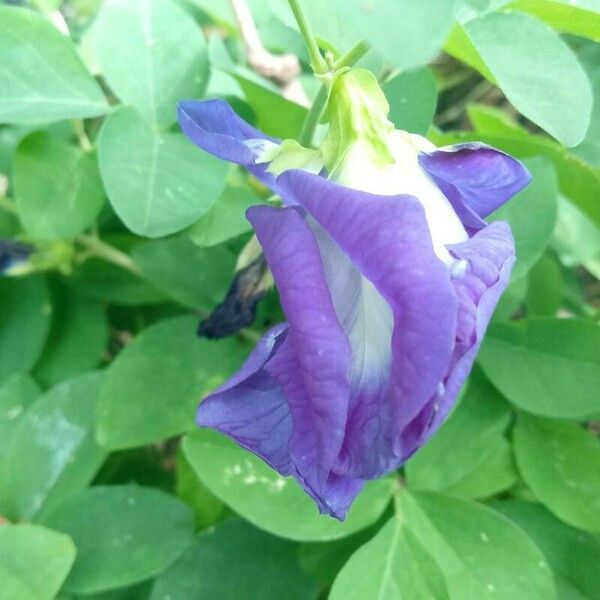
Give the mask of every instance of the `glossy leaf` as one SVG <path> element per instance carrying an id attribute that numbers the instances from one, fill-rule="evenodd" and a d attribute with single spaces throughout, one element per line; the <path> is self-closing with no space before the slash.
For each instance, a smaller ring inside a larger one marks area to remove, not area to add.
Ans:
<path id="1" fill-rule="evenodd" d="M 103 205 L 105 197 L 95 155 L 85 153 L 76 147 L 45 133 L 35 133 L 26 138 L 19 146 L 15 160 L 15 175 L 16 203 L 18 214 L 25 228 L 35 240 L 52 240 L 72 237 L 82 232 L 94 222 Z"/>
<path id="2" fill-rule="evenodd" d="M 188 600 L 192 598 L 213 598 L 221 600 L 281 600 L 303 600 L 314 597 L 317 585 L 299 568 L 296 545 L 267 534 L 238 519 L 229 519 L 209 531 L 201 534 L 176 563 L 157 578 L 149 600 Z"/>
<path id="3" fill-rule="evenodd" d="M 202 31 L 187 12 L 172 0 L 109 0 L 103 4 L 94 31 L 97 55 L 103 75 L 112 89 L 124 104 L 135 107 L 147 121 L 164 127 L 176 122 L 176 101 L 201 96 L 208 80 L 208 61 L 205 41 Z"/>
<path id="4" fill-rule="evenodd" d="M 524 529 L 544 553 L 551 567 L 556 581 L 558 596 L 561 600 L 592 600 L 600 596 L 600 576 L 598 570 L 600 563 L 600 540 L 595 536 L 562 523 L 540 504 L 518 500 L 496 501 L 493 506 Z"/>
<path id="5" fill-rule="evenodd" d="M 12 375 L 28 371 L 35 363 L 40 355 L 49 330 L 52 309 L 45 281 L 38 275 L 13 280 L 0 277 L 0 383 Z"/>
<path id="6" fill-rule="evenodd" d="M 348 535 L 366 527 L 378 519 L 388 504 L 391 496 L 393 482 L 389 479 L 381 479 L 369 483 L 351 508 L 346 521 L 342 523 L 319 513 L 313 502 L 294 480 L 280 476 L 257 457 L 242 449 L 223 436 L 208 430 L 200 430 L 184 439 L 183 447 L 184 453 L 200 479 L 217 497 L 254 525 L 281 537 L 303 541 L 332 540 Z"/>
<path id="7" fill-rule="evenodd" d="M 528 416 L 520 414 L 514 434 L 514 445 L 516 461 L 523 478 L 538 499 L 563 521 L 577 527 L 594 531 L 600 531 L 600 441 L 592 434 L 579 425 Z"/>
<path id="8" fill-rule="evenodd" d="M 566 146 L 575 146 L 582 140 L 589 125 L 592 105 L 592 95 L 589 80 L 573 53 L 557 34 L 534 18 L 516 11 L 503 13 L 492 13 L 473 20 L 465 25 L 466 36 L 505 95 L 518 111 L 544 129 Z M 549 62 L 547 56 L 553 56 Z"/>
<path id="9" fill-rule="evenodd" d="M 492 383 L 515 405 L 534 414 L 557 418 L 580 419 L 600 413 L 600 327 L 595 323 L 583 320 L 540 318 L 515 323 L 495 324 L 490 328 L 478 359 L 481 366 Z"/>
<path id="10" fill-rule="evenodd" d="M 134 108 L 122 107 L 111 115 L 103 125 L 98 142 L 99 161 L 102 178 L 110 201 L 116 212 L 128 228 L 139 235 L 151 237 L 161 237 L 181 230 L 193 223 L 208 210 L 224 188 L 227 164 L 196 148 L 179 133 L 160 132 L 146 123 Z"/>
<path id="11" fill-rule="evenodd" d="M 69 39 L 63 35 L 46 19 L 30 10 L 2 6 L 0 12 L 0 123 L 35 123 L 65 119 L 91 117 L 102 115 L 108 110 L 108 105 L 99 87 L 86 70 Z"/>
<path id="12" fill-rule="evenodd" d="M 210 341 L 198 338 L 196 334 L 198 319 L 194 317 L 178 317 L 165 320 L 147 329 L 120 353 L 107 370 L 107 379 L 98 401 L 97 434 L 100 444 L 109 449 L 128 448 L 162 440 L 193 428 L 196 409 L 201 397 L 222 383 L 241 362 L 246 350 L 240 342 L 231 338 L 219 341 Z"/>
<path id="13" fill-rule="evenodd" d="M 100 372 L 82 375 L 66 381 L 51 389 L 32 404 L 21 421 L 13 441 L 9 458 L 9 478 L 10 491 L 15 509 L 21 518 L 30 519 L 41 511 L 46 511 L 57 505 L 72 492 L 83 488 L 90 483 L 106 456 L 105 451 L 98 446 L 94 438 L 95 409 L 97 397 L 104 382 L 104 375 Z"/>
<path id="14" fill-rule="evenodd" d="M 68 573 L 75 558 L 76 549 L 71 539 L 67 536 L 36 525 L 21 524 L 17 525 L 3 525 L 0 529 L 0 600 L 54 600 L 61 585 Z"/>
<path id="15" fill-rule="evenodd" d="M 87 489 L 72 495 L 44 518 L 44 522 L 47 526 L 70 535 L 77 547 L 77 560 L 64 586 L 66 590 L 80 594 L 88 594 L 125 586 L 145 580 L 165 570 L 182 554 L 191 541 L 194 527 L 192 512 L 177 499 L 158 490 L 133 486 L 106 486 Z"/>
<path id="16" fill-rule="evenodd" d="M 401 491 L 397 505 L 399 511 L 377 535 L 374 539 L 354 554 L 336 579 L 330 596 L 331 600 L 361 600 L 365 598 L 402 598 L 408 600 L 427 598 L 459 600 L 506 599 L 522 598 L 546 600 L 555 596 L 552 575 L 542 553 L 520 528 L 498 513 L 486 507 L 435 493 L 420 493 L 412 495 Z"/>
<path id="17" fill-rule="evenodd" d="M 107 349 L 109 331 L 104 309 L 101 304 L 66 289 L 59 288 L 55 292 L 55 309 L 53 313 L 52 322 L 47 342 L 34 370 L 36 379 L 48 387 L 70 377 L 97 368 Z"/>

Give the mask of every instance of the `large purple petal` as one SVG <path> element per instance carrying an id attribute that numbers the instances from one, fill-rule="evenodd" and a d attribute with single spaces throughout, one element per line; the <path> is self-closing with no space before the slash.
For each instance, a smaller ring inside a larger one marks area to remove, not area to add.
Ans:
<path id="1" fill-rule="evenodd" d="M 511 271 L 515 261 L 515 249 L 514 242 L 509 226 L 503 222 L 494 222 L 465 242 L 448 247 L 451 254 L 462 262 L 462 269 L 456 269 L 452 281 L 459 299 L 458 327 L 456 337 L 456 345 L 440 390 L 431 400 L 422 412 L 406 429 L 403 434 L 405 446 L 413 452 L 426 442 L 437 430 L 449 413 L 459 392 L 471 370 L 491 317 L 499 299 L 508 284 Z"/>
<path id="2" fill-rule="evenodd" d="M 482 143 L 466 143 L 441 148 L 432 152 L 419 154 L 419 163 L 431 175 L 438 186 L 450 201 L 465 226 L 475 230 L 483 228 L 487 224 L 482 220 L 503 204 L 527 185 L 531 179 L 530 174 L 521 162 L 501 151 Z"/>
<path id="3" fill-rule="evenodd" d="M 238 116 L 227 102 L 219 99 L 202 101 L 186 100 L 178 103 L 178 114 L 180 126 L 187 137 L 195 144 L 204 150 L 222 159 L 244 166 L 256 177 L 268 186 L 272 187 L 275 179 L 273 175 L 267 172 L 268 164 L 256 164 L 256 154 L 251 147 L 260 147 L 261 140 L 276 143 L 280 141 L 270 137 L 250 125 Z"/>
<path id="4" fill-rule="evenodd" d="M 386 301 L 393 312 L 393 333 L 391 337 L 391 371 L 388 378 L 383 372 L 378 386 L 366 385 L 351 391 L 354 397 L 346 431 L 344 447 L 336 468 L 338 474 L 355 477 L 373 478 L 399 465 L 406 451 L 400 446 L 402 429 L 416 417 L 434 394 L 447 369 L 454 347 L 458 301 L 450 280 L 449 271 L 434 253 L 423 208 L 415 198 L 408 196 L 378 196 L 342 187 L 320 177 L 302 171 L 292 170 L 281 175 L 276 181 L 285 199 L 294 201 L 303 206 Z"/>

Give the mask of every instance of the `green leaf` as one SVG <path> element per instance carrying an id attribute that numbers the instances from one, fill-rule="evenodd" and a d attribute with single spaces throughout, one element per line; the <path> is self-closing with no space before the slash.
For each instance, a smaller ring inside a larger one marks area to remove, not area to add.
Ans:
<path id="1" fill-rule="evenodd" d="M 528 316 L 541 317 L 551 317 L 556 316 L 561 304 L 563 292 L 563 280 L 560 265 L 556 259 L 550 253 L 546 253 L 529 272 L 526 301 L 526 308 Z"/>
<path id="2" fill-rule="evenodd" d="M 412 71 L 403 72 L 389 80 L 383 85 L 383 90 L 390 105 L 390 111 L 389 118 L 397 128 L 422 135 L 426 134 L 431 124 L 437 106 L 437 93 L 435 77 L 426 67 Z"/>
<path id="3" fill-rule="evenodd" d="M 466 499 L 485 499 L 513 487 L 518 481 L 518 476 L 514 462 L 511 446 L 505 438 L 499 437 L 486 454 L 484 460 L 470 473 L 444 490 L 446 494 Z"/>
<path id="4" fill-rule="evenodd" d="M 525 481 L 537 498 L 562 520 L 576 527 L 600 532 L 600 442 L 593 434 L 577 424 L 567 423 L 520 414 L 514 432 L 514 449 L 518 467 Z"/>
<path id="5" fill-rule="evenodd" d="M 166 239 L 154 240 L 135 245 L 132 254 L 135 262 L 141 269 L 144 276 L 157 288 L 173 299 L 190 308 L 197 309 L 212 310 L 224 297 L 234 276 L 236 256 L 225 247 L 200 248 L 191 241 L 186 233 Z"/>
<path id="6" fill-rule="evenodd" d="M 19 8 L 0 7 L 0 122 L 11 123 L 35 123 L 73 118 L 84 118 L 102 115 L 108 110 L 108 105 L 99 87 L 86 70 L 69 39 L 63 35 L 47 20 L 32 11 Z"/>
<path id="7" fill-rule="evenodd" d="M 558 597 L 563 600 L 593 600 L 600 597 L 600 578 L 598 569 L 600 564 L 600 541 L 598 537 L 571 527 L 558 520 L 540 504 L 518 500 L 494 502 L 494 508 L 504 514 L 523 528 L 544 553 L 553 571 L 557 585 Z"/>
<path id="8" fill-rule="evenodd" d="M 393 67 L 404 70 L 422 66 L 434 58 L 440 50 L 454 21 L 454 0 L 437 0 L 434 11 L 429 4 L 418 0 L 371 0 L 367 2 L 360 0 L 334 0 L 339 12 L 344 16 L 344 24 L 356 30 L 361 37 L 386 58 Z"/>
<path id="9" fill-rule="evenodd" d="M 493 324 L 488 332 L 478 359 L 486 374 L 494 385 L 515 405 L 534 414 L 558 418 L 581 419 L 600 413 L 600 327 L 593 322 L 574 319 L 539 318 L 514 323 Z"/>
<path id="10" fill-rule="evenodd" d="M 8 472 L 10 464 L 9 459 L 9 452 L 19 424 L 23 417 L 28 407 L 39 395 L 41 390 L 30 376 L 22 374 L 11 377 L 0 389 L 0 515 L 13 519 L 15 518 L 14 510 L 11 502 L 11 492 L 9 487 Z"/>
<path id="11" fill-rule="evenodd" d="M 185 455 L 203 484 L 226 504 L 257 527 L 284 538 L 302 541 L 320 541 L 331 540 L 346 536 L 370 525 L 380 517 L 390 500 L 393 483 L 390 479 L 382 479 L 367 483 L 365 488 L 352 507 L 345 522 L 341 523 L 330 517 L 319 514 L 316 505 L 294 480 L 282 477 L 258 458 L 237 446 L 230 440 L 212 431 L 200 430 L 184 438 L 183 449 Z"/>
<path id="12" fill-rule="evenodd" d="M 214 204 L 187 232 L 191 240 L 198 246 L 211 246 L 216 245 L 251 230 L 251 226 L 245 217 L 245 211 L 251 206 L 262 202 L 249 188 L 227 187 Z"/>
<path id="13" fill-rule="evenodd" d="M 220 600 L 304 600 L 315 597 L 316 585 L 298 566 L 297 545 L 267 534 L 238 519 L 229 519 L 209 531 L 198 536 L 195 541 L 175 564 L 157 578 L 149 600 L 189 600 L 193 598 L 214 598 Z"/>
<path id="14" fill-rule="evenodd" d="M 256 127 L 268 135 L 284 139 L 291 138 L 297 138 L 300 134 L 307 112 L 306 108 L 283 97 L 280 90 L 266 80 L 259 78 L 256 74 L 241 67 L 237 67 L 229 72 L 235 79 L 243 91 L 246 100 L 256 116 Z"/>
<path id="15" fill-rule="evenodd" d="M 466 35 L 505 95 L 518 111 L 541 127 L 566 146 L 575 146 L 583 139 L 590 122 L 592 103 L 591 87 L 586 74 L 573 53 L 559 35 L 533 17 L 517 12 L 491 13 L 473 20 L 465 25 Z"/>
<path id="16" fill-rule="evenodd" d="M 14 279 L 0 278 L 0 383 L 12 375 L 25 372 L 32 368 L 40 355 L 49 330 L 52 308 L 44 279 L 38 276 Z"/>
<path id="17" fill-rule="evenodd" d="M 5 525 L 0 528 L 0 591 L 0 600 L 53 600 L 72 566 L 76 552 L 75 546 L 69 537 L 39 526 L 27 524 Z"/>
<path id="18" fill-rule="evenodd" d="M 475 369 L 470 378 L 466 389 L 458 405 L 436 435 L 413 456 L 405 465 L 407 481 L 410 488 L 442 491 L 463 479 L 490 457 L 508 424 L 510 416 L 509 406 L 478 369 Z"/>
<path id="19" fill-rule="evenodd" d="M 67 288 L 58 288 L 55 293 L 54 303 L 55 307 L 48 339 L 41 356 L 34 369 L 35 378 L 47 387 L 73 376 L 93 369 L 98 366 L 107 348 L 109 335 L 108 324 L 102 304 L 75 293 Z"/>
<path id="20" fill-rule="evenodd" d="M 193 428 L 196 409 L 201 397 L 225 381 L 242 360 L 246 348 L 234 338 L 217 341 L 210 341 L 196 337 L 197 317 L 189 316 L 165 320 L 145 330 L 117 356 L 108 369 L 106 383 L 103 388 L 98 403 L 97 437 L 103 446 L 112 450 L 133 447 L 162 440 Z"/>
<path id="21" fill-rule="evenodd" d="M 532 15 L 543 21 L 555 29 L 580 36 L 589 38 L 600 43 L 600 4 L 595 0 L 516 0 L 509 4 L 509 8 L 513 8 Z"/>
<path id="22" fill-rule="evenodd" d="M 96 444 L 93 433 L 96 401 L 105 377 L 99 372 L 82 375 L 59 384 L 34 402 L 22 419 L 12 445 L 9 457 L 9 480 L 12 503 L 21 518 L 28 519 L 55 506 L 71 493 L 88 485 L 105 459 L 107 453 Z"/>
<path id="23" fill-rule="evenodd" d="M 52 240 L 73 237 L 89 227 L 95 220 L 104 203 L 104 193 L 95 155 L 86 153 L 66 142 L 41 131 L 27 137 L 19 146 L 15 159 L 14 171 L 17 212 L 25 228 L 35 240 Z"/>
<path id="24" fill-rule="evenodd" d="M 122 107 L 110 116 L 103 125 L 98 139 L 98 149 L 101 174 L 111 204 L 126 226 L 136 234 L 151 237 L 161 237 L 178 231 L 192 224 L 209 209 L 224 188 L 228 164 L 196 148 L 179 133 L 159 132 L 146 124 L 138 112 L 134 108 Z"/>
<path id="25" fill-rule="evenodd" d="M 555 597 L 552 575 L 542 553 L 520 528 L 498 513 L 481 505 L 434 493 L 409 493 L 403 490 L 399 494 L 397 505 L 398 512 L 369 544 L 360 549 L 348 562 L 335 581 L 330 598 L 334 600 L 361 600 L 365 598 L 402 598 L 407 600 L 429 598 L 459 600 L 513 600 L 517 598 L 547 600 Z M 518 577 L 517 573 L 526 573 L 527 577 Z"/>
<path id="26" fill-rule="evenodd" d="M 549 160 L 543 157 L 536 157 L 523 161 L 532 175 L 532 181 L 527 187 L 497 210 L 491 215 L 490 220 L 501 220 L 509 222 L 515 240 L 517 259 L 512 275 L 513 280 L 524 275 L 539 260 L 550 241 L 556 223 L 558 190 L 553 167 Z"/>
<path id="27" fill-rule="evenodd" d="M 94 29 L 97 56 L 102 73 L 111 88 L 123 103 L 135 107 L 148 122 L 166 126 L 176 122 L 176 104 L 179 100 L 202 96 L 208 80 L 208 60 L 205 41 L 202 30 L 188 13 L 175 2 L 168 0 L 109 0 L 103 4 Z"/>
<path id="28" fill-rule="evenodd" d="M 77 559 L 64 586 L 65 590 L 80 594 L 88 594 L 121 587 L 145 580 L 165 570 L 180 556 L 191 542 L 194 528 L 193 514 L 185 505 L 172 496 L 158 490 L 130 485 L 94 487 L 73 494 L 43 519 L 46 525 L 71 536 L 77 547 Z"/>
<path id="29" fill-rule="evenodd" d="M 148 282 L 132 273 L 112 264 L 99 259 L 89 259 L 76 270 L 69 283 L 78 294 L 93 299 L 125 306 L 155 304 L 167 301 L 168 297 L 153 286 Z"/>

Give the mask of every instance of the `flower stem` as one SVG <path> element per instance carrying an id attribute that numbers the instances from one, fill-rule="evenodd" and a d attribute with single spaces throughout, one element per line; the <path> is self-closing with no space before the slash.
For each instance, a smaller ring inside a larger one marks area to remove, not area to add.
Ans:
<path id="1" fill-rule="evenodd" d="M 320 120 L 327 97 L 327 85 L 323 83 L 306 117 L 299 140 L 302 145 L 307 147 L 311 146 L 313 140 L 314 134 Z"/>
<path id="2" fill-rule="evenodd" d="M 369 48 L 368 44 L 363 41 L 361 41 L 354 46 L 351 50 L 337 61 L 334 66 L 335 70 L 342 69 L 340 68 L 353 66 L 357 62 L 368 52 Z"/>
<path id="3" fill-rule="evenodd" d="M 131 257 L 110 245 L 103 242 L 100 238 L 90 235 L 82 235 L 77 236 L 76 241 L 86 248 L 91 255 L 105 260 L 133 273 L 138 276 L 142 275 L 141 271 Z"/>
<path id="4" fill-rule="evenodd" d="M 320 50 L 306 18 L 298 0 L 287 0 L 292 11 L 299 28 L 300 32 L 304 39 L 310 56 L 312 69 L 317 74 L 325 74 L 328 70 L 327 64 L 321 54 Z"/>

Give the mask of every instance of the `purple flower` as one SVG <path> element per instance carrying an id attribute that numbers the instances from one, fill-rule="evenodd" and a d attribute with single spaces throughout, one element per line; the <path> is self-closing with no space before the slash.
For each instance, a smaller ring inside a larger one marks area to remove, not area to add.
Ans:
<path id="1" fill-rule="evenodd" d="M 506 286 L 516 254 L 509 225 L 499 222 L 488 225 L 482 220 L 529 182 L 529 174 L 517 160 L 484 144 L 469 144 L 437 149 L 422 137 L 394 130 L 384 117 L 378 120 L 372 102 L 386 114 L 388 104 L 376 93 L 362 99 L 352 92 L 350 109 L 342 96 L 356 81 L 348 79 L 343 89 L 329 101 L 330 133 L 322 147 L 321 160 L 311 151 L 266 137 L 236 116 L 227 104 L 219 100 L 182 102 L 179 107 L 181 128 L 195 144 L 219 157 L 243 165 L 282 197 L 285 207 L 255 206 L 247 212 L 272 272 L 288 322 L 274 327 L 263 337 L 237 374 L 201 402 L 197 424 L 217 429 L 257 455 L 283 475 L 293 475 L 324 512 L 342 520 L 364 483 L 398 468 L 433 435 L 448 414 L 470 370 L 497 301 Z M 357 102 L 369 107 L 369 122 L 347 119 Z M 345 130 L 335 130 L 333 112 L 346 119 Z"/>

